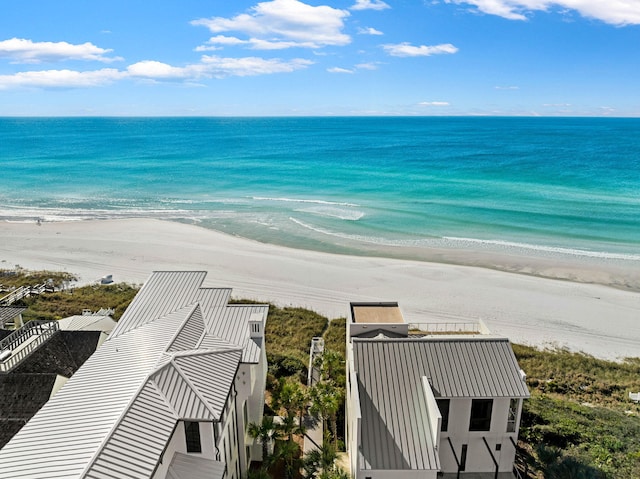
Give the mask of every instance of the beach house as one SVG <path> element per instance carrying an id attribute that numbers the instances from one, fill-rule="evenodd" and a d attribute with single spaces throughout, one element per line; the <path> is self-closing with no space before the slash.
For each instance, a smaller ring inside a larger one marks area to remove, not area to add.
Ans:
<path id="1" fill-rule="evenodd" d="M 347 445 L 352 476 L 356 479 L 463 477 L 472 473 L 474 478 L 512 477 L 523 399 L 529 397 L 524 375 L 518 365 L 508 340 L 491 334 L 482 322 L 448 323 L 406 323 L 397 303 L 351 303 L 350 319 L 347 323 Z"/>
<path id="2" fill-rule="evenodd" d="M 248 423 L 261 422 L 266 374 L 264 331 L 268 306 L 228 304 L 231 289 L 202 287 L 206 272 L 155 272 L 142 287 L 108 338 L 59 391 L 0 452 L 0 478 L 157 478 L 161 479 L 238 478 L 246 476 L 249 461 L 260 458 L 261 449 L 246 433 Z"/>

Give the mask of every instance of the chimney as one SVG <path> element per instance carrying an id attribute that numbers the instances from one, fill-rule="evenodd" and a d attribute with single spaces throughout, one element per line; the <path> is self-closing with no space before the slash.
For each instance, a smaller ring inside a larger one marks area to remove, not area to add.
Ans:
<path id="1" fill-rule="evenodd" d="M 263 317 L 262 313 L 252 313 L 249 319 L 250 338 L 263 338 L 264 334 L 263 327 Z"/>

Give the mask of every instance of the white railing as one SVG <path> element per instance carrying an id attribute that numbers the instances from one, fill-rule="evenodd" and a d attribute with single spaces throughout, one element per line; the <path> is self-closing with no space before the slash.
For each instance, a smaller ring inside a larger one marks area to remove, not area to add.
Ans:
<path id="1" fill-rule="evenodd" d="M 23 286 L 18 288 L 1 298 L 0 299 L 0 306 L 9 306 L 15 302 L 25 297 L 35 294 L 40 294 L 44 292 L 46 286 L 45 283 L 33 286 Z"/>
<path id="2" fill-rule="evenodd" d="M 409 323 L 409 328 L 411 332 L 418 332 L 422 334 L 489 334 L 489 330 L 481 320 L 475 321 L 459 321 L 439 322 Z"/>
<path id="3" fill-rule="evenodd" d="M 21 328 L 12 333 L 0 342 L 0 353 L 4 358 L 0 363 L 0 373 L 5 373 L 10 371 L 18 365 L 42 344 L 55 334 L 59 329 L 59 325 L 57 321 L 30 321 Z M 29 341 L 33 336 L 36 339 Z M 6 356 L 8 351 L 11 356 Z"/>

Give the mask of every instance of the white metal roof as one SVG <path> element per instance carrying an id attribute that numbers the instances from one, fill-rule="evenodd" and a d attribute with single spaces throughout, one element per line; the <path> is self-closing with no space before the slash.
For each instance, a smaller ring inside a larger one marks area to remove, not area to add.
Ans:
<path id="1" fill-rule="evenodd" d="M 169 467 L 167 479 L 220 479 L 224 476 L 225 470 L 225 465 L 223 462 L 211 460 L 191 455 L 176 453 Z"/>
<path id="2" fill-rule="evenodd" d="M 362 441 L 359 458 L 362 469 L 381 469 L 388 470 L 433 468 L 437 460 L 429 432 L 429 413 L 421 383 L 423 377 L 427 377 L 436 398 L 489 398 L 502 397 L 517 398 L 528 397 L 529 393 L 508 340 L 491 338 L 408 339 L 362 339 L 356 338 L 352 339 L 354 368 L 356 372 L 362 418 Z"/>
<path id="3" fill-rule="evenodd" d="M 10 322 L 20 314 L 27 309 L 23 307 L 0 306 L 0 327 L 3 327 L 6 322 Z"/>
<path id="4" fill-rule="evenodd" d="M 109 333 L 118 325 L 110 316 L 94 315 L 76 315 L 61 319 L 58 322 L 61 330 L 71 330 L 76 331 L 80 330 L 89 331 L 101 331 Z"/>
<path id="5" fill-rule="evenodd" d="M 244 350 L 255 356 L 257 344 L 249 339 L 249 326 L 236 307 L 221 307 L 220 302 L 228 300 L 230 290 L 200 290 L 204 272 L 161 272 L 153 274 L 131 304 L 110 337 L 67 383 L 0 452 L 0 478 L 95 478 L 150 477 L 179 419 L 216 420 L 220 417 Z M 218 310 L 215 319 L 230 326 L 214 328 L 226 344 L 211 342 L 203 344 L 205 336 L 205 317 L 209 318 L 208 326 L 213 326 L 212 319 L 204 313 L 199 301 L 200 293 L 205 296 L 204 304 Z M 251 306 L 257 310 L 266 314 L 265 307 Z"/>

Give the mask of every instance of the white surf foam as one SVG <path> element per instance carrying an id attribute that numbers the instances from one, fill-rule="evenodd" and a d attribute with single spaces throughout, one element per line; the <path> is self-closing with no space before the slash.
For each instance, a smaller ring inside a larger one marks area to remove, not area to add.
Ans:
<path id="1" fill-rule="evenodd" d="M 309 203 L 323 205 L 330 205 L 352 207 L 359 207 L 360 205 L 352 203 L 346 202 L 335 202 L 326 200 L 310 199 L 291 198 L 283 197 L 258 197 L 254 196 L 250 199 L 257 201 L 287 202 L 292 203 Z"/>
<path id="2" fill-rule="evenodd" d="M 553 253 L 576 256 L 580 256 L 596 258 L 623 260 L 640 261 L 640 255 L 597 251 L 586 250 L 551 246 L 538 245 L 526 243 L 522 243 L 499 240 L 484 240 L 472 238 L 450 237 L 443 237 L 443 240 L 452 242 L 478 244 L 497 246 L 505 248 L 513 248 L 530 250 L 549 253 Z"/>

